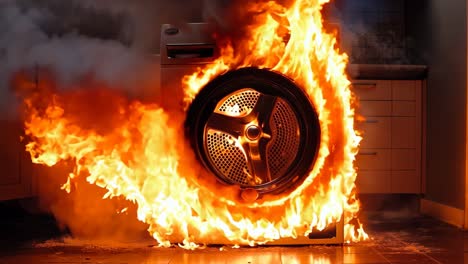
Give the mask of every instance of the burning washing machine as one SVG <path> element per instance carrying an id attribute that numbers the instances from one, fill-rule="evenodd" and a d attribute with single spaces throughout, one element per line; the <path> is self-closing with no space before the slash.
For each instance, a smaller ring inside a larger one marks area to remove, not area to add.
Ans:
<path id="1" fill-rule="evenodd" d="M 292 191 L 304 180 L 314 163 L 320 143 L 320 125 L 316 111 L 304 91 L 291 80 L 280 73 L 265 69 L 251 68 L 242 68 L 219 75 L 208 83 L 197 95 L 186 112 L 186 123 L 187 135 L 200 162 L 221 182 L 232 185 L 239 185 L 243 199 L 250 203 L 263 194 L 275 194 Z M 194 72 L 196 68 L 214 60 L 218 54 L 216 44 L 212 37 L 210 25 L 205 23 L 191 23 L 178 26 L 166 24 L 162 26 L 161 39 L 161 94 L 164 99 L 163 105 L 170 106 L 179 105 L 183 100 L 182 77 Z M 321 232 L 312 232 L 310 238 L 282 239 L 270 244 L 292 244 L 343 243 L 343 221 Z"/>

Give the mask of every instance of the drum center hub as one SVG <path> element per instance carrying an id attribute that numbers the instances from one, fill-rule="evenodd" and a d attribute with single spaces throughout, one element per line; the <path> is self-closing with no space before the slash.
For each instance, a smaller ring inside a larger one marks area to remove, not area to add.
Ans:
<path id="1" fill-rule="evenodd" d="M 254 140 L 258 139 L 261 135 L 261 128 L 255 125 L 251 125 L 246 128 L 245 133 L 246 137 L 250 140 Z"/>

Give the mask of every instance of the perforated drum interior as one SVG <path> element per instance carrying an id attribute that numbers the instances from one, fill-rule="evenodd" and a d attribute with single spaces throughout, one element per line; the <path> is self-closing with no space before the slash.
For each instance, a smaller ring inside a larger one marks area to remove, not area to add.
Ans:
<path id="1" fill-rule="evenodd" d="M 252 68 L 244 68 L 221 75 L 216 78 L 203 88 L 192 103 L 187 113 L 187 134 L 190 138 L 195 151 L 200 160 L 222 183 L 239 185 L 242 189 L 253 189 L 261 193 L 277 193 L 291 190 L 305 178 L 313 165 L 320 141 L 320 127 L 317 114 L 307 95 L 289 79 L 278 73 L 267 70 Z"/>
<path id="2" fill-rule="evenodd" d="M 300 134 L 298 121 L 294 112 L 287 102 L 280 98 L 276 98 L 269 121 L 270 133 L 268 134 L 269 140 L 266 146 L 265 167 L 268 172 L 267 175 L 262 175 L 254 174 L 255 169 L 251 168 L 253 162 L 250 161 L 252 155 L 248 155 L 248 149 L 243 149 L 242 142 L 252 143 L 247 134 L 236 138 L 228 131 L 214 129 L 209 126 L 205 126 L 205 147 L 208 151 L 208 157 L 217 170 L 232 182 L 243 186 L 252 185 L 257 185 L 263 183 L 267 180 L 272 180 L 284 175 L 287 170 L 292 163 L 298 151 L 300 140 Z M 228 95 L 219 102 L 214 112 L 227 116 L 233 117 L 232 122 L 240 121 L 240 118 L 247 116 L 251 114 L 260 97 L 261 93 L 252 89 L 247 88 L 240 90 Z M 251 126 L 255 126 L 251 120 L 250 124 L 245 124 L 244 130 Z"/>

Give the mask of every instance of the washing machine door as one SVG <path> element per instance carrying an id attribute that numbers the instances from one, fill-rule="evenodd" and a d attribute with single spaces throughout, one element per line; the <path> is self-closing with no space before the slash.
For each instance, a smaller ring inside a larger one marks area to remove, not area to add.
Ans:
<path id="1" fill-rule="evenodd" d="M 207 84 L 198 94 L 187 111 L 186 124 L 186 132 L 199 159 L 221 182 L 239 186 L 244 190 L 252 190 L 256 193 L 280 193 L 292 190 L 305 179 L 314 163 L 320 144 L 320 126 L 317 113 L 307 95 L 293 81 L 281 74 L 266 69 L 250 68 L 241 68 L 219 76 Z"/>

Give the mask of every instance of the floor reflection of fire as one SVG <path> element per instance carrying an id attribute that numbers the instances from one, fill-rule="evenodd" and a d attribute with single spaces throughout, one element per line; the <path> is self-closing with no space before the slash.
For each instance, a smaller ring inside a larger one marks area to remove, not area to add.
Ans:
<path id="1" fill-rule="evenodd" d="M 359 204 L 355 196 L 355 170 L 353 164 L 360 139 L 354 129 L 354 113 L 348 79 L 344 72 L 348 58 L 337 49 L 335 36 L 324 31 L 320 12 L 323 2 L 297 0 L 284 5 L 273 2 L 250 3 L 242 9 L 239 18 L 252 17 L 235 39 L 220 33 L 215 40 L 220 51 L 217 58 L 185 76 L 180 94 L 162 98 L 164 106 L 132 101 L 98 85 L 96 89 L 84 87 L 66 92 L 57 92 L 53 78 L 40 78 L 34 87 L 20 72 L 13 81 L 25 98 L 25 130 L 33 162 L 53 166 L 65 162 L 73 164 L 73 169 L 63 187 L 66 191 L 81 191 L 76 180 L 83 177 L 89 182 L 107 190 L 104 198 L 121 197 L 136 204 L 138 219 L 147 224 L 149 233 L 164 247 L 178 242 L 183 247 L 191 249 L 206 243 L 252 245 L 282 241 L 281 239 L 303 238 L 341 222 L 344 226 L 345 241 L 356 241 L 367 237 L 357 219 Z M 170 102 L 173 98 L 182 100 L 189 106 L 188 133 L 197 155 L 188 146 L 183 124 L 186 118 L 175 113 L 181 102 Z M 160 55 L 174 60 L 191 57 L 193 53 L 180 53 L 174 44 Z M 243 103 L 235 98 L 237 92 L 245 92 L 251 103 Z M 207 49 L 199 49 L 194 53 L 203 58 Z M 221 151 L 210 150 L 210 144 L 220 145 Z M 176 37 L 180 31 L 162 31 Z M 296 140 L 280 133 L 289 133 L 296 136 Z M 175 90 L 163 86 L 170 94 Z M 208 100 L 199 99 L 204 95 L 208 94 Z"/>

